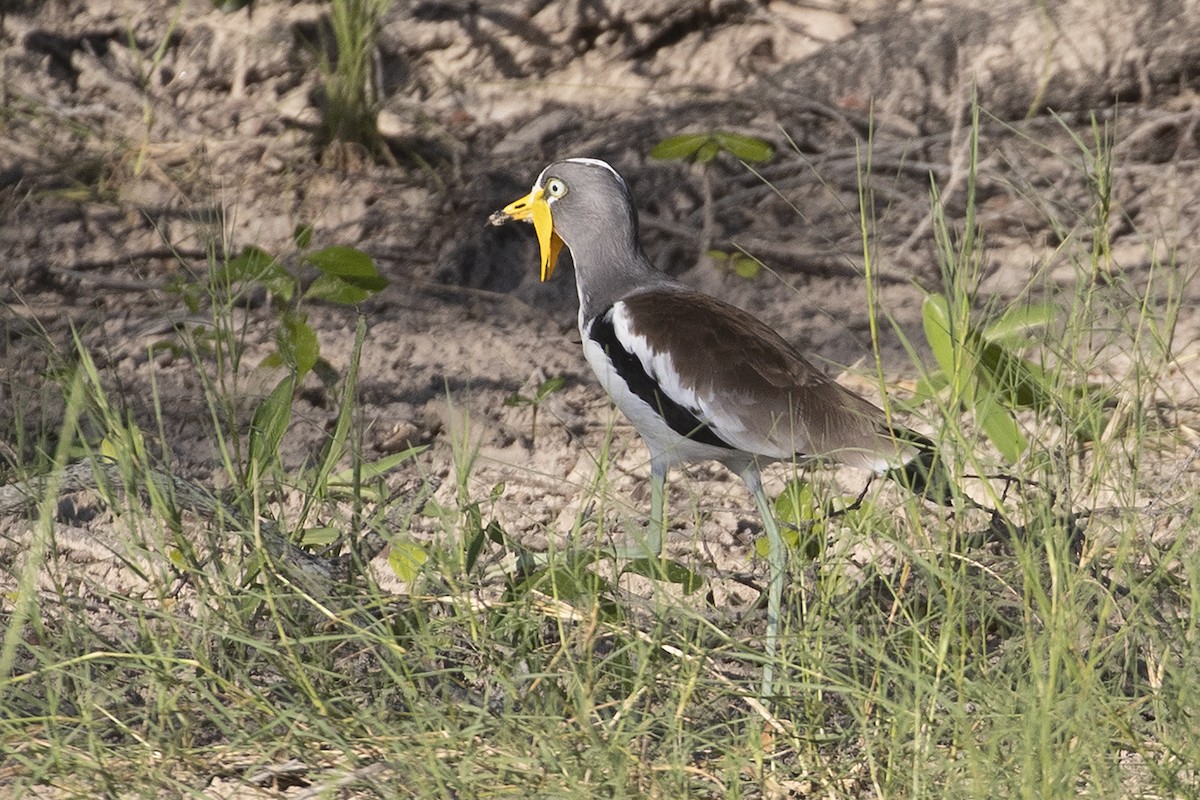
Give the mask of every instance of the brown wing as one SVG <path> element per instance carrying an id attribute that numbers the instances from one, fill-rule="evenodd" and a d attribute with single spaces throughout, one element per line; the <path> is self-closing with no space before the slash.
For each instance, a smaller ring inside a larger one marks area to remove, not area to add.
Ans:
<path id="1" fill-rule="evenodd" d="M 883 432 L 884 418 L 879 408 L 833 381 L 767 325 L 745 311 L 710 296 L 688 290 L 656 289 L 626 297 L 623 301 L 630 314 L 632 332 L 648 341 L 659 352 L 670 352 L 681 395 L 671 399 L 696 410 L 721 438 L 748 452 L 772 458 L 830 456 L 853 465 L 876 469 L 905 460 L 903 448 Z"/>

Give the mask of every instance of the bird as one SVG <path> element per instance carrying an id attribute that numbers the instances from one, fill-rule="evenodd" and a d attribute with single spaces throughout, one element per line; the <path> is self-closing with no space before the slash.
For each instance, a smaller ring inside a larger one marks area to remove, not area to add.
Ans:
<path id="1" fill-rule="evenodd" d="M 768 541 L 769 575 L 766 656 L 760 695 L 771 697 L 786 555 L 779 529 L 761 479 L 761 467 L 777 461 L 834 461 L 891 476 L 918 492 L 926 491 L 937 456 L 933 443 L 922 435 L 894 424 L 879 407 L 833 380 L 764 322 L 739 307 L 693 289 L 654 267 L 640 247 L 637 212 L 628 184 L 608 162 L 578 156 L 555 161 L 540 172 L 529 193 L 490 215 L 489 223 L 532 222 L 540 249 L 540 281 L 550 280 L 564 246 L 572 254 L 579 300 L 578 323 L 584 355 L 603 388 L 641 437 L 650 452 L 651 512 L 646 548 L 653 557 L 661 558 L 665 529 L 665 480 L 671 467 L 714 460 L 740 476 L 755 501 Z"/>

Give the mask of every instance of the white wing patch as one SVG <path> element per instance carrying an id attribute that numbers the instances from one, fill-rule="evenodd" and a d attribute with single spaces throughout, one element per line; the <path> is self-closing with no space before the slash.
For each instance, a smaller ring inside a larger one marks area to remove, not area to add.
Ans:
<path id="1" fill-rule="evenodd" d="M 705 425 L 728 447 L 721 447 L 679 434 L 649 401 L 633 391 L 611 361 L 603 346 L 590 335 L 596 320 L 579 319 L 585 357 L 617 407 L 627 416 L 646 442 L 654 459 L 673 464 L 713 459 L 739 470 L 748 454 L 772 460 L 788 460 L 826 454 L 851 465 L 881 471 L 904 462 L 879 451 L 867 441 L 818 454 L 817 446 L 828 447 L 827 436 L 809 428 L 825 424 L 822 419 L 806 419 L 807 408 L 784 409 L 780 396 L 762 397 L 758 392 L 728 388 L 729 379 L 715 381 L 724 388 L 720 393 L 713 391 L 713 374 L 718 370 L 689 352 L 687 362 L 699 363 L 699 375 L 681 376 L 677 363 L 668 352 L 654 348 L 647 338 L 634 332 L 628 306 L 620 300 L 604 315 L 611 324 L 616 344 L 635 357 L 662 397 L 679 406 Z"/>
<path id="2" fill-rule="evenodd" d="M 742 393 L 717 396 L 711 389 L 695 385 L 696 381 L 684 382 L 670 353 L 656 350 L 647 339 L 633 331 L 628 309 L 622 301 L 614 305 L 611 313 L 614 330 L 619 341 L 639 359 L 647 373 L 657 384 L 662 394 L 687 410 L 704 423 L 723 441 L 743 451 L 771 458 L 787 459 L 804 450 L 794 446 L 795 440 L 787 431 L 775 431 L 776 435 L 764 436 L 762 432 L 754 431 L 738 411 L 753 399 Z"/>
<path id="3" fill-rule="evenodd" d="M 750 392 L 723 392 L 719 395 L 695 379 L 684 382 L 670 353 L 654 349 L 648 340 L 633 332 L 629 313 L 624 303 L 618 301 L 613 308 L 613 326 L 618 338 L 642 363 L 647 373 L 659 386 L 664 395 L 685 408 L 706 425 L 723 441 L 743 451 L 770 458 L 787 459 L 809 451 L 809 441 L 793 428 L 792 421 L 786 418 L 778 420 L 772 430 L 762 430 L 763 417 L 752 409 L 756 399 Z"/>
<path id="4" fill-rule="evenodd" d="M 593 322 L 580 319 L 584 355 L 598 379 L 617 407 L 630 421 L 640 434 L 650 451 L 653 460 L 669 464 L 688 463 L 707 460 L 727 461 L 735 451 L 683 437 L 672 428 L 656 409 L 633 391 L 614 367 L 603 347 L 590 335 Z M 640 337 L 636 337 L 640 343 L 631 345 L 628 340 L 621 338 L 620 342 L 633 350 L 646 369 L 645 348 Z M 614 319 L 614 329 L 616 329 L 615 317 L 622 304 L 618 303 L 608 314 Z"/>

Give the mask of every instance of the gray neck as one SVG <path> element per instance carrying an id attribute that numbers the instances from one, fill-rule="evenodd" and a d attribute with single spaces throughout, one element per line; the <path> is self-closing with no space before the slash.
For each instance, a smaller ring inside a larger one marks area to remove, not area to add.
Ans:
<path id="1" fill-rule="evenodd" d="M 610 307 L 618 300 L 634 291 L 677 284 L 650 264 L 638 246 L 634 234 L 628 237 L 593 237 L 584 235 L 584 241 L 570 243 L 571 250 L 575 266 L 577 286 L 579 292 L 581 321 L 586 321 Z"/>

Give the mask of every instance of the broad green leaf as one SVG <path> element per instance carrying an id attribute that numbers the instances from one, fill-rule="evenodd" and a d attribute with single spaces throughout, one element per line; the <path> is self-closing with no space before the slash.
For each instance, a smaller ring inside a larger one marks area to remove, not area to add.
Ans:
<path id="1" fill-rule="evenodd" d="M 922 318 L 925 337 L 940 368 L 948 383 L 961 388 L 962 376 L 958 374 L 959 361 L 955 356 L 955 344 L 950 335 L 949 311 L 946 299 L 940 294 L 930 294 L 924 299 L 922 307 Z"/>
<path id="2" fill-rule="evenodd" d="M 392 543 L 388 558 L 388 563 L 396 576 L 409 584 L 417 578 L 423 565 L 427 561 L 428 556 L 424 549 L 414 542 L 408 541 Z"/>
<path id="3" fill-rule="evenodd" d="M 1015 408 L 1028 408 L 1042 412 L 1054 411 L 1059 405 L 1055 400 L 1057 392 L 1054 378 L 1039 366 L 999 345 L 990 343 L 979 343 L 979 357 L 977 367 L 983 373 L 977 377 L 985 381 L 999 392 L 999 396 Z"/>
<path id="4" fill-rule="evenodd" d="M 1003 406 L 993 395 L 981 393 L 973 407 L 977 422 L 981 428 L 1007 461 L 1015 464 L 1028 448 L 1028 442 L 1010 411 Z"/>
<path id="5" fill-rule="evenodd" d="M 748 280 L 757 278 L 761 274 L 762 264 L 758 259 L 741 254 L 733 256 L 731 261 L 734 271 L 738 276 Z"/>
<path id="6" fill-rule="evenodd" d="M 528 587 L 536 588 L 556 599 L 572 602 L 587 596 L 595 596 L 608 589 L 608 583 L 590 569 L 580 569 L 567 566 L 552 566 L 535 573 L 537 580 Z"/>
<path id="7" fill-rule="evenodd" d="M 318 377 L 326 388 L 332 390 L 337 384 L 340 377 L 336 369 L 328 360 L 323 357 L 319 357 L 313 365 L 313 371 Z"/>
<path id="8" fill-rule="evenodd" d="M 278 461 L 278 452 L 280 444 L 289 424 L 296 381 L 294 374 L 289 374 L 282 379 L 267 397 L 263 399 L 253 414 L 249 436 L 249 456 L 251 464 L 257 464 L 260 473 Z"/>
<path id="9" fill-rule="evenodd" d="M 301 223 L 294 228 L 293 235 L 293 240 L 298 249 L 307 250 L 310 246 L 313 234 L 313 225 Z"/>
<path id="10" fill-rule="evenodd" d="M 797 480 L 790 480 L 783 491 L 776 499 L 774 505 L 775 516 L 779 519 L 797 526 L 824 517 L 810 483 Z"/>
<path id="11" fill-rule="evenodd" d="M 717 141 L 711 138 L 699 147 L 695 155 L 695 160 L 700 163 L 706 164 L 712 161 L 720 153 L 721 148 Z"/>
<path id="12" fill-rule="evenodd" d="M 988 342 L 1008 346 L 1019 346 L 1027 343 L 1027 335 L 1032 331 L 1046 327 L 1054 321 L 1062 312 L 1058 305 L 1051 303 L 1012 306 L 995 321 L 986 326 L 981 332 L 982 338 Z"/>
<path id="13" fill-rule="evenodd" d="M 324 274 L 317 277 L 304 294 L 305 299 L 320 300 L 345 305 L 355 305 L 362 302 L 375 294 L 377 290 L 371 290 L 355 285 L 335 276 Z"/>
<path id="14" fill-rule="evenodd" d="M 502 546 L 507 542 L 503 527 L 493 518 L 488 522 L 487 526 L 479 529 L 470 539 L 467 544 L 466 558 L 464 572 L 469 573 L 474 567 L 486 541 L 491 541 Z"/>
<path id="15" fill-rule="evenodd" d="M 759 163 L 768 161 L 772 158 L 774 151 L 772 146 L 764 140 L 754 137 L 734 133 L 720 132 L 714 135 L 716 142 L 725 150 L 738 159 L 750 163 Z"/>
<path id="16" fill-rule="evenodd" d="M 542 402 L 546 397 L 564 388 L 566 384 L 566 378 L 558 376 L 548 379 L 540 384 L 537 388 L 535 393 L 534 402 Z"/>
<path id="17" fill-rule="evenodd" d="M 652 147 L 650 151 L 650 158 L 662 160 L 678 160 L 690 158 L 704 145 L 711 141 L 711 136 L 705 133 L 700 134 L 685 134 L 669 137 L 661 141 Z"/>
<path id="18" fill-rule="evenodd" d="M 913 389 L 913 393 L 910 399 L 893 398 L 893 401 L 899 399 L 904 408 L 914 408 L 935 398 L 948 386 L 948 382 L 943 372 L 939 369 L 933 371 L 925 377 L 918 379 Z"/>
<path id="19" fill-rule="evenodd" d="M 628 561 L 621 573 L 633 573 L 656 580 L 665 580 L 681 586 L 685 594 L 692 594 L 704 585 L 704 578 L 673 559 L 639 558 Z"/>
<path id="20" fill-rule="evenodd" d="M 411 447 L 397 453 L 391 454 L 372 462 L 364 462 L 358 466 L 359 479 L 364 482 L 376 479 L 396 467 L 428 449 L 427 445 Z M 354 479 L 354 468 L 348 468 L 330 476 L 330 484 L 349 485 Z"/>
<path id="21" fill-rule="evenodd" d="M 499 545 L 504 546 L 508 546 L 508 540 L 505 531 L 497 521 L 493 519 L 489 523 L 485 531 L 492 542 Z"/>
<path id="22" fill-rule="evenodd" d="M 482 513 L 478 502 L 471 502 L 464 508 L 465 520 L 465 529 L 467 534 L 472 536 L 483 528 L 482 517 Z"/>
<path id="23" fill-rule="evenodd" d="M 485 529 L 481 527 L 474 531 L 467 543 L 464 568 L 464 572 L 469 574 L 473 569 L 487 537 Z"/>
<path id="24" fill-rule="evenodd" d="M 297 289 L 296 281 L 281 265 L 278 270 L 274 270 L 263 276 L 260 282 L 269 292 L 285 304 L 290 303 Z"/>
<path id="25" fill-rule="evenodd" d="M 276 342 L 284 361 L 294 369 L 298 378 L 303 378 L 314 366 L 319 356 L 319 345 L 316 334 L 307 323 L 305 315 L 292 312 L 284 313 L 276 330 Z"/>
<path id="26" fill-rule="evenodd" d="M 780 529 L 780 535 L 786 548 L 791 549 L 795 549 L 799 547 L 800 541 L 800 535 L 797 530 L 789 526 L 786 526 Z M 764 535 L 755 540 L 755 552 L 758 557 L 763 558 L 768 558 L 770 551 L 770 543 L 768 537 Z"/>
<path id="27" fill-rule="evenodd" d="M 580 558 L 567 565 L 549 565 L 537 568 L 526 577 L 510 586 L 508 592 L 510 598 L 520 597 L 532 591 L 537 591 L 568 603 L 591 600 L 599 610 L 602 618 L 608 621 L 621 620 L 624 615 L 620 605 L 613 601 L 611 596 L 612 590 L 609 582 L 589 568 L 582 567 L 592 560 Z"/>
<path id="28" fill-rule="evenodd" d="M 218 269 L 218 277 L 230 283 L 253 281 L 261 281 L 271 272 L 280 267 L 273 255 L 256 246 L 246 246 L 241 254 L 225 263 L 223 267 Z"/>
<path id="29" fill-rule="evenodd" d="M 527 397 L 517 392 L 515 392 L 503 400 L 503 405 L 507 407 L 516 407 L 531 404 L 534 402 L 532 398 Z"/>
<path id="30" fill-rule="evenodd" d="M 341 533 L 337 528 L 329 527 L 304 528 L 299 539 L 299 544 L 303 546 L 325 546 L 331 544 L 337 540 Z"/>
<path id="31" fill-rule="evenodd" d="M 279 368 L 285 366 L 286 362 L 278 350 L 270 353 L 260 361 L 258 366 L 261 368 Z"/>
<path id="32" fill-rule="evenodd" d="M 378 291 L 388 286 L 388 281 L 379 274 L 375 264 L 369 255 L 355 248 L 346 246 L 330 246 L 305 255 L 305 260 L 326 275 L 336 277 L 356 287 L 373 291 Z"/>

